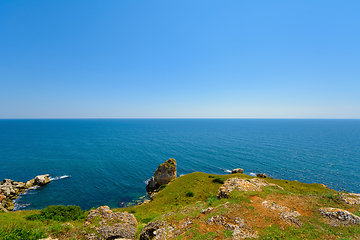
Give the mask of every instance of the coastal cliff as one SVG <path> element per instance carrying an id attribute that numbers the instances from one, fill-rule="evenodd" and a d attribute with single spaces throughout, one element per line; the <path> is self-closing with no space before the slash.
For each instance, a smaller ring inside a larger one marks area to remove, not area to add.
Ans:
<path id="1" fill-rule="evenodd" d="M 54 216 L 61 213 L 47 209 L 39 211 L 20 211 L 5 213 L 0 213 L 0 237 L 9 235 L 15 231 L 19 234 L 21 228 L 27 233 L 28 239 L 82 239 L 179 239 L 333 239 L 358 239 L 360 235 L 360 194 L 355 194 L 335 191 L 322 184 L 309 184 L 293 181 L 274 179 L 263 174 L 256 177 L 243 174 L 237 169 L 233 174 L 219 175 L 197 172 L 174 178 L 153 191 L 151 201 L 145 200 L 136 206 L 114 209 L 105 206 L 78 214 L 79 218 L 65 221 L 55 220 Z"/>

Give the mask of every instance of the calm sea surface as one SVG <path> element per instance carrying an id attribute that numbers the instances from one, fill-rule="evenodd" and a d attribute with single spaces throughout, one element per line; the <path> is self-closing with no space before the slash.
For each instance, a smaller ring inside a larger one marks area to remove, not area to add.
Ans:
<path id="1" fill-rule="evenodd" d="M 243 168 L 247 174 L 263 172 L 274 178 L 294 180 L 310 183 L 323 183 L 337 190 L 344 189 L 350 192 L 360 192 L 360 120 L 306 120 L 252 119 L 115 119 L 109 120 L 97 119 L 95 120 L 0 120 L 0 180 L 7 178 L 24 182 L 33 178 L 37 175 L 49 173 L 53 180 L 50 184 L 21 196 L 18 201 L 19 206 L 29 204 L 25 209 L 40 209 L 50 205 L 78 205 L 85 209 L 106 205 L 113 207 L 118 207 L 125 203 L 133 202 L 146 194 L 145 183 L 153 174 L 159 164 L 170 158 L 175 158 L 178 163 L 178 175 L 199 171 L 215 174 L 224 174 L 234 168 Z"/>

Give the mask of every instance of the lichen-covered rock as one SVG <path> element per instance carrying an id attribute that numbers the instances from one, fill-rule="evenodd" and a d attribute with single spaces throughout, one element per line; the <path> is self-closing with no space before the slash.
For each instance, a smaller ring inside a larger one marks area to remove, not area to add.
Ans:
<path id="1" fill-rule="evenodd" d="M 332 226 L 346 225 L 355 224 L 360 224 L 360 217 L 357 216 L 345 210 L 337 208 L 324 207 L 319 209 L 320 214 L 329 220 L 330 220 L 329 224 Z"/>
<path id="2" fill-rule="evenodd" d="M 29 188 L 33 186 L 35 182 L 35 179 L 32 179 L 28 181 L 25 183 L 25 188 Z"/>
<path id="3" fill-rule="evenodd" d="M 163 221 L 155 221 L 146 225 L 141 232 L 140 236 L 140 240 L 148 240 L 157 239 L 161 239 L 161 233 L 163 232 L 162 230 L 166 228 L 167 224 Z"/>
<path id="4" fill-rule="evenodd" d="M 267 178 L 268 176 L 264 173 L 260 173 L 256 175 L 257 177 L 262 178 Z"/>
<path id="5" fill-rule="evenodd" d="M 4 179 L 0 184 L 1 185 L 12 185 L 14 181 L 15 180 L 8 179 Z"/>
<path id="6" fill-rule="evenodd" d="M 172 158 L 170 158 L 162 164 L 160 164 L 154 174 L 156 182 L 159 186 L 167 184 L 172 180 L 176 178 L 177 174 L 177 168 L 176 170 L 177 165 L 176 160 Z"/>
<path id="7" fill-rule="evenodd" d="M 247 225 L 244 219 L 230 215 L 216 215 L 211 217 L 205 222 L 209 225 L 216 225 L 220 226 L 226 230 L 231 231 L 232 231 L 233 240 L 234 239 L 254 238 L 258 238 L 258 233 L 252 229 L 252 228 Z"/>
<path id="8" fill-rule="evenodd" d="M 137 221 L 133 214 L 125 212 L 122 213 L 118 212 L 112 212 L 108 206 L 101 206 L 95 210 L 91 210 L 86 219 L 87 224 L 101 224 L 96 230 L 102 237 L 102 238 L 107 240 L 120 238 L 133 239 L 135 238 L 137 227 Z M 100 217 L 101 221 L 97 221 Z"/>
<path id="9" fill-rule="evenodd" d="M 277 204 L 274 202 L 270 200 L 268 200 L 262 202 L 262 205 L 269 209 L 277 211 L 279 215 L 280 219 L 281 219 L 289 223 L 292 223 L 296 225 L 301 227 L 302 226 L 302 222 L 296 218 L 302 215 L 299 212 L 290 210 L 288 207 Z"/>
<path id="10" fill-rule="evenodd" d="M 342 194 L 341 194 L 340 198 L 348 204 L 352 205 L 359 204 L 360 204 L 360 194 L 352 193 L 344 193 Z"/>
<path id="11" fill-rule="evenodd" d="M 34 184 L 41 186 L 50 183 L 51 180 L 49 178 L 49 174 L 44 174 L 46 175 L 40 175 L 36 176 L 34 180 L 35 180 Z"/>
<path id="12" fill-rule="evenodd" d="M 268 186 L 276 186 L 282 189 L 284 189 L 283 188 L 277 185 L 268 182 L 262 179 L 260 179 L 254 178 L 249 180 L 240 178 L 230 178 L 219 188 L 217 196 L 219 198 L 228 198 L 229 194 L 234 190 L 243 191 L 262 191 L 261 187 Z"/>
<path id="13" fill-rule="evenodd" d="M 202 209 L 200 212 L 201 214 L 205 214 L 211 212 L 213 209 L 214 208 L 210 207 L 206 209 Z"/>
<path id="14" fill-rule="evenodd" d="M 237 168 L 232 170 L 232 174 L 239 173 L 243 173 L 244 171 L 244 170 L 240 168 Z"/>

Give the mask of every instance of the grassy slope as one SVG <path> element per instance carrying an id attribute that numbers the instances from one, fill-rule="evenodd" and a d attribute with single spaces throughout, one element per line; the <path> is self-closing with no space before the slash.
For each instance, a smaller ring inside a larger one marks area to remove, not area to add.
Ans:
<path id="1" fill-rule="evenodd" d="M 161 219 L 163 214 L 170 212 L 174 212 L 172 219 L 175 221 L 179 221 L 185 217 L 199 218 L 199 210 L 212 206 L 219 206 L 229 200 L 231 210 L 219 208 L 219 213 L 223 213 L 229 211 L 233 211 L 237 213 L 244 213 L 248 211 L 253 215 L 255 219 L 260 221 L 263 217 L 259 211 L 258 213 L 252 200 L 259 199 L 278 199 L 283 202 L 290 202 L 296 199 L 305 199 L 306 207 L 308 214 L 301 217 L 302 222 L 305 224 L 300 229 L 292 226 L 283 226 L 267 218 L 267 222 L 261 226 L 254 225 L 259 234 L 260 239 L 322 239 L 326 238 L 333 239 L 340 235 L 344 239 L 351 239 L 360 236 L 360 226 L 352 226 L 333 228 L 326 225 L 317 211 L 320 206 L 333 207 L 337 207 L 354 212 L 359 211 L 339 200 L 337 192 L 326 188 L 320 184 L 307 184 L 294 181 L 278 180 L 267 178 L 268 182 L 274 183 L 284 188 L 284 190 L 274 187 L 265 187 L 262 192 L 233 193 L 229 199 L 216 200 L 216 195 L 221 184 L 212 182 L 218 177 L 224 180 L 234 177 L 239 177 L 249 179 L 253 177 L 244 174 L 214 175 L 198 172 L 187 175 L 182 176 L 174 180 L 157 194 L 154 200 L 149 203 L 137 206 L 119 209 L 112 209 L 115 211 L 126 211 L 134 214 L 139 223 L 138 231 L 138 235 L 143 227 L 149 222 L 154 220 Z M 20 227 L 24 229 L 28 229 L 44 231 L 46 235 L 50 234 L 60 238 L 80 236 L 82 231 L 88 231 L 82 227 L 83 221 L 71 221 L 75 228 L 70 228 L 59 222 L 53 221 L 28 221 L 24 217 L 35 213 L 39 211 L 19 211 L 8 213 L 0 213 L 0 228 L 10 232 L 9 227 L 13 228 Z M 221 236 L 216 233 L 204 233 L 194 225 L 194 229 L 191 229 L 182 236 L 184 239 L 193 238 L 193 239 L 230 238 L 229 233 L 225 232 Z M 191 192 L 195 195 L 192 197 L 187 196 L 187 192 Z"/>

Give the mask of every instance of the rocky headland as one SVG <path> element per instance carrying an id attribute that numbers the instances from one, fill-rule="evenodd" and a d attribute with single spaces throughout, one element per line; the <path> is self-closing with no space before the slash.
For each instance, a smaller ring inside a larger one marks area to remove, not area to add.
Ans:
<path id="1" fill-rule="evenodd" d="M 146 240 L 187 239 L 328 239 L 360 239 L 360 194 L 340 192 L 330 189 L 322 184 L 309 184 L 272 178 L 264 173 L 259 173 L 256 177 L 243 174 L 243 169 L 239 168 L 233 170 L 232 174 L 218 175 L 197 172 L 177 177 L 176 159 L 170 159 L 159 165 L 146 187 L 151 200 L 146 200 L 136 206 L 114 209 L 104 206 L 88 211 L 84 219 L 61 224 L 63 230 L 53 231 L 47 231 L 47 240 L 62 239 L 87 239 L 91 240 L 134 239 Z M 1 185 L 7 186 L 6 195 L 10 194 L 11 190 L 21 192 L 25 189 L 27 183 L 20 183 L 5 179 Z M 43 180 L 35 178 L 28 184 L 46 184 L 47 180 Z M 50 229 L 49 222 L 45 223 L 44 229 Z M 1 196 L 5 196 L 5 191 L 1 190 Z M 24 225 L 29 224 L 24 219 Z M 26 215 L 26 211 L 19 211 Z"/>
<path id="2" fill-rule="evenodd" d="M 159 165 L 157 169 L 154 174 L 149 181 L 146 187 L 147 192 L 151 193 L 152 192 L 158 189 L 160 186 L 165 185 L 169 183 L 174 179 L 177 177 L 177 164 L 175 159 L 171 158 Z"/>
<path id="3" fill-rule="evenodd" d="M 14 201 L 19 195 L 24 193 L 27 190 L 31 190 L 35 189 L 36 186 L 43 186 L 47 184 L 51 181 L 49 177 L 49 173 L 44 175 L 39 175 L 25 183 L 23 182 L 19 182 L 9 179 L 5 179 L 1 182 L 0 183 L 0 211 L 10 211 L 14 210 L 15 201 Z"/>

